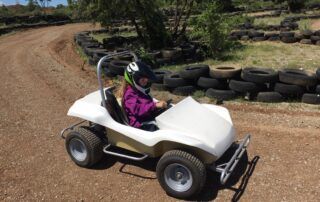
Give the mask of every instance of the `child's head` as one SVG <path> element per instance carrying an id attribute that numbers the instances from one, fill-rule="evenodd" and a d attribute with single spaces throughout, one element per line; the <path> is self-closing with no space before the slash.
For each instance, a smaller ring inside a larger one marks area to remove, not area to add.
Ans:
<path id="1" fill-rule="evenodd" d="M 144 63 L 139 61 L 135 62 L 133 62 L 128 65 L 125 71 L 125 79 L 129 84 L 145 94 L 149 93 L 152 81 L 156 80 L 156 77 L 152 70 Z"/>

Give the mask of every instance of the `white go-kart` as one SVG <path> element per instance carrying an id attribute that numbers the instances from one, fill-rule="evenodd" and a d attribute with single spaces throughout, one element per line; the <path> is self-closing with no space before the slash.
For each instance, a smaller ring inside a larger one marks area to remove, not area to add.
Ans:
<path id="1" fill-rule="evenodd" d="M 68 111 L 68 115 L 82 119 L 82 121 L 66 128 L 61 133 L 61 137 L 65 139 L 66 149 L 72 160 L 81 167 L 90 167 L 100 161 L 105 154 L 126 158 L 135 161 L 142 161 L 147 158 L 160 158 L 156 167 L 156 172 L 158 180 L 163 189 L 170 195 L 179 198 L 188 198 L 200 192 L 206 180 L 206 172 L 211 170 L 221 173 L 220 183 L 225 184 L 245 152 L 250 140 L 250 134 L 242 140 L 235 143 L 235 137 L 236 133 L 229 113 L 226 108 L 209 104 L 201 104 L 189 97 L 174 105 L 170 104 L 169 108 L 156 117 L 156 123 L 159 130 L 151 132 L 129 126 L 126 116 L 112 91 L 112 87 L 104 88 L 101 76 L 101 64 L 112 57 L 131 54 L 137 60 L 137 56 L 131 52 L 127 51 L 105 56 L 98 61 L 97 71 L 99 90 L 95 91 L 76 101 Z M 236 146 L 236 149 L 229 161 L 218 165 L 215 162 L 231 147 Z"/>

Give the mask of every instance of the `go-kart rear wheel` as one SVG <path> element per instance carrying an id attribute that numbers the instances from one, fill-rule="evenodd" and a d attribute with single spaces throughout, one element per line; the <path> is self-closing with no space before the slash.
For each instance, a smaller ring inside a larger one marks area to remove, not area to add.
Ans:
<path id="1" fill-rule="evenodd" d="M 198 158 L 191 154 L 187 152 L 179 150 L 173 150 L 165 153 L 161 158 L 158 163 L 156 168 L 157 176 L 159 182 L 162 187 L 168 194 L 177 198 L 187 198 L 192 196 L 200 192 L 203 187 L 206 180 L 206 171 L 205 166 Z"/>
<path id="2" fill-rule="evenodd" d="M 73 130 L 67 135 L 65 144 L 66 146 L 67 151 L 73 161 L 78 165 L 82 167 L 90 167 L 99 161 L 100 161 L 103 155 L 103 147 L 104 143 L 102 139 L 91 130 L 87 127 L 78 127 Z"/>

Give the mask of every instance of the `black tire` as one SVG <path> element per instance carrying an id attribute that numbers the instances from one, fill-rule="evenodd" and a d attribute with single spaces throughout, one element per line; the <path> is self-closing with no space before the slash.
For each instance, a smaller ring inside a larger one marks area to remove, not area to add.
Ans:
<path id="1" fill-rule="evenodd" d="M 167 194 L 177 198 L 185 199 L 195 195 L 199 193 L 202 189 L 205 183 L 206 179 L 206 169 L 204 164 L 195 156 L 187 152 L 179 150 L 173 150 L 165 153 L 161 158 L 157 164 L 156 171 L 158 180 L 161 186 L 166 192 Z M 191 175 L 192 183 L 188 186 L 181 190 L 175 189 L 172 181 L 178 180 L 176 179 L 171 179 L 171 173 L 176 171 L 175 176 L 179 173 L 176 172 L 180 171 L 180 175 L 182 172 L 182 177 L 187 175 Z M 172 167 L 178 168 L 176 170 Z"/>
<path id="2" fill-rule="evenodd" d="M 320 36 L 311 36 L 311 38 L 310 38 L 312 42 L 312 43 L 316 44 L 315 43 L 320 40 Z"/>
<path id="3" fill-rule="evenodd" d="M 259 93 L 258 93 L 257 97 L 257 101 L 260 102 L 274 103 L 281 102 L 285 99 L 284 98 L 280 93 L 276 92 L 261 92 Z"/>
<path id="4" fill-rule="evenodd" d="M 171 64 L 172 62 L 170 58 L 156 58 L 156 63 L 160 66 L 165 66 Z"/>
<path id="5" fill-rule="evenodd" d="M 291 84 L 303 86 L 313 86 L 317 84 L 317 79 L 315 74 L 311 72 L 303 70 L 297 69 L 288 69 L 290 68 L 286 69 L 279 70 L 279 79 L 281 82 Z"/>
<path id="6" fill-rule="evenodd" d="M 273 83 L 278 81 L 278 72 L 277 72 L 270 68 L 262 68 L 250 67 L 248 68 L 244 68 L 242 71 L 241 76 L 243 80 L 251 82 L 260 83 Z"/>
<path id="7" fill-rule="evenodd" d="M 155 70 L 153 71 L 156 76 L 157 80 L 156 79 L 155 83 L 163 83 L 163 80 L 165 76 L 172 74 L 172 72 L 168 70 Z"/>
<path id="8" fill-rule="evenodd" d="M 67 135 L 65 145 L 68 153 L 72 160 L 79 166 L 88 168 L 92 166 L 99 161 L 100 161 L 104 153 L 103 152 L 103 145 L 105 144 L 101 137 L 100 138 L 98 134 L 95 134 L 92 129 L 91 131 L 88 127 L 78 127 L 73 130 Z M 80 156 L 78 152 L 85 151 L 81 149 L 85 149 L 87 151 L 86 155 Z M 83 148 L 78 148 L 81 147 Z"/>
<path id="9" fill-rule="evenodd" d="M 307 94 L 303 94 L 302 98 L 302 102 L 305 103 L 310 104 L 314 104 L 319 105 L 320 103 L 320 94 L 313 94 L 305 93 Z"/>
<path id="10" fill-rule="evenodd" d="M 209 74 L 209 66 L 207 65 L 201 64 L 197 64 L 199 65 L 191 65 L 187 66 L 182 70 L 179 73 L 180 77 L 184 79 L 197 79 L 202 76 L 208 76 Z"/>
<path id="11" fill-rule="evenodd" d="M 265 90 L 266 88 L 266 86 L 265 85 L 257 84 L 252 82 L 244 81 L 235 80 L 231 80 L 229 83 L 229 88 L 234 91 L 244 93 L 250 92 L 248 93 L 254 93 Z"/>
<path id="12" fill-rule="evenodd" d="M 172 59 L 173 58 L 177 58 L 181 57 L 182 52 L 181 48 L 165 48 L 167 49 L 163 49 L 162 48 L 161 53 L 163 57 L 164 58 L 168 58 Z"/>
<path id="13" fill-rule="evenodd" d="M 171 88 L 175 88 L 183 86 L 187 86 L 188 84 L 188 82 L 180 77 L 179 74 L 169 74 L 171 75 L 166 75 L 163 80 L 163 82 L 167 87 Z"/>
<path id="14" fill-rule="evenodd" d="M 197 86 L 201 87 L 205 89 L 212 88 L 217 88 L 220 84 L 220 83 L 217 79 L 202 77 L 200 77 L 197 82 Z"/>
<path id="15" fill-rule="evenodd" d="M 296 38 L 292 37 L 280 37 L 280 40 L 285 43 L 296 43 L 298 40 Z"/>
<path id="16" fill-rule="evenodd" d="M 109 68 L 104 68 L 104 75 L 107 77 L 112 78 L 117 76 L 117 75 L 111 72 Z"/>
<path id="17" fill-rule="evenodd" d="M 268 40 L 271 41 L 279 41 L 280 39 L 280 37 L 279 36 L 275 36 L 273 37 L 269 37 Z"/>
<path id="18" fill-rule="evenodd" d="M 294 34 L 296 33 L 292 32 L 280 32 L 279 36 L 282 37 L 290 37 L 290 38 L 294 37 Z"/>
<path id="19" fill-rule="evenodd" d="M 253 37 L 252 40 L 255 41 L 265 41 L 267 38 L 263 36 L 264 37 Z"/>
<path id="20" fill-rule="evenodd" d="M 250 31 L 249 30 L 248 35 L 250 38 L 260 37 L 264 37 L 264 33 L 263 32 L 255 31 Z"/>
<path id="21" fill-rule="evenodd" d="M 299 42 L 302 44 L 310 44 L 308 45 L 312 44 L 312 43 L 311 39 L 303 39 Z"/>
<path id="22" fill-rule="evenodd" d="M 94 59 L 96 58 L 90 57 L 89 57 L 88 60 L 89 65 L 93 65 L 93 66 L 97 65 L 97 63 L 98 61 Z"/>
<path id="23" fill-rule="evenodd" d="M 298 97 L 302 95 L 305 91 L 306 90 L 302 87 L 297 85 L 286 84 L 282 83 L 276 83 L 275 86 L 274 91 L 283 94 L 281 95 L 289 96 L 293 96 Z"/>
<path id="24" fill-rule="evenodd" d="M 85 49 L 87 53 L 87 55 L 88 55 L 92 57 L 97 54 L 103 56 L 108 55 L 108 53 L 106 49 L 96 48 L 87 48 Z"/>
<path id="25" fill-rule="evenodd" d="M 313 34 L 314 33 L 310 30 L 305 30 L 301 31 L 301 33 L 305 39 L 310 39 Z"/>
<path id="26" fill-rule="evenodd" d="M 191 57 L 194 55 L 195 51 L 195 46 L 192 44 L 184 44 L 180 46 L 182 52 L 182 56 L 183 54 L 184 58 L 188 59 L 186 58 Z"/>
<path id="27" fill-rule="evenodd" d="M 174 89 L 173 89 L 172 93 L 177 95 L 186 96 L 193 94 L 195 91 L 196 90 L 194 86 L 180 86 L 182 87 L 178 87 Z"/>
<path id="28" fill-rule="evenodd" d="M 161 83 L 152 83 L 151 89 L 152 87 L 153 90 L 162 91 L 167 91 L 168 89 L 169 88 L 165 85 Z"/>
<path id="29" fill-rule="evenodd" d="M 124 71 L 126 67 L 130 64 L 130 61 L 118 60 L 112 60 L 109 65 L 110 72 L 114 74 L 123 76 L 124 75 Z"/>
<path id="30" fill-rule="evenodd" d="M 317 85 L 315 89 L 315 93 L 318 94 L 320 94 L 320 85 Z"/>
<path id="31" fill-rule="evenodd" d="M 238 96 L 237 95 L 233 90 L 221 90 L 210 88 L 205 92 L 206 96 L 210 98 L 214 98 L 220 100 L 229 100 L 234 99 Z"/>
<path id="32" fill-rule="evenodd" d="M 230 79 L 235 77 L 240 76 L 241 72 L 241 68 L 235 67 L 227 67 L 221 66 L 219 67 L 211 68 L 210 75 L 212 78 L 221 79 Z"/>
<path id="33" fill-rule="evenodd" d="M 316 71 L 316 74 L 319 81 L 320 79 L 320 69 L 319 67 Z"/>

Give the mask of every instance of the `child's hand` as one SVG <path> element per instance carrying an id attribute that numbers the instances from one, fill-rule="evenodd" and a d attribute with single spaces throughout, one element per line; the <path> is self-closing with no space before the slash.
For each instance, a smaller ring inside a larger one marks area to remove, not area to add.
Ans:
<path id="1" fill-rule="evenodd" d="M 167 108 L 167 102 L 163 101 L 160 101 L 156 103 L 156 107 L 162 109 L 163 108 Z"/>

